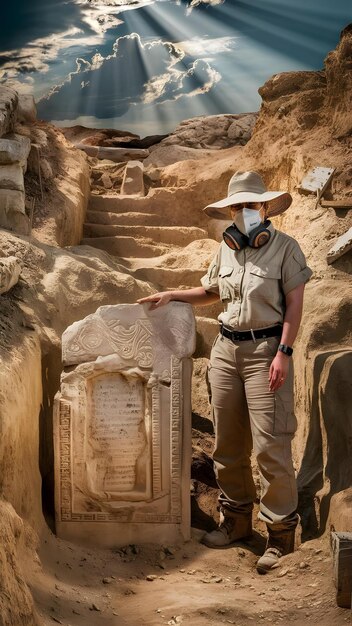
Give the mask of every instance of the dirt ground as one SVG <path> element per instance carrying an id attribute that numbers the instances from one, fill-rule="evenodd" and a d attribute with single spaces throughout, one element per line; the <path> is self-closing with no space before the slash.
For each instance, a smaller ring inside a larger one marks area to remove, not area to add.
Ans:
<path id="1" fill-rule="evenodd" d="M 39 552 L 41 564 L 27 563 L 32 572 L 30 588 L 43 624 L 50 626 L 56 623 L 71 626 L 154 626 L 182 624 L 196 626 L 215 624 L 233 624 L 237 626 L 246 626 L 250 624 L 281 624 L 337 626 L 351 622 L 351 611 L 336 607 L 331 554 L 328 536 L 301 544 L 294 554 L 282 558 L 278 568 L 265 576 L 257 575 L 255 563 L 264 546 L 264 536 L 258 532 L 247 543 L 237 543 L 227 549 L 213 550 L 202 545 L 199 541 L 204 531 L 192 528 L 192 539 L 181 546 L 128 546 L 110 551 L 88 550 L 58 539 L 49 533 Z"/>

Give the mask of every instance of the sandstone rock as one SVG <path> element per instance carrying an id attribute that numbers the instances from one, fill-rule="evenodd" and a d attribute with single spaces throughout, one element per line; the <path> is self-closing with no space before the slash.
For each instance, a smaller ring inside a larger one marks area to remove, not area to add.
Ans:
<path id="1" fill-rule="evenodd" d="M 51 166 L 48 160 L 43 158 L 41 158 L 40 162 L 40 166 L 41 174 L 44 180 L 51 180 L 53 177 L 53 171 Z"/>
<path id="2" fill-rule="evenodd" d="M 117 162 L 127 161 L 131 159 L 143 159 L 149 157 L 149 150 L 144 149 L 120 148 L 114 148 L 100 147 L 97 155 L 99 159 L 108 159 L 112 161 Z"/>
<path id="3" fill-rule="evenodd" d="M 4 86 L 0 86 L 0 137 L 7 133 L 12 131 L 17 117 L 18 95 L 14 90 Z"/>
<path id="4" fill-rule="evenodd" d="M 161 142 L 160 146 L 178 145 L 196 149 L 225 149 L 234 145 L 243 145 L 249 140 L 257 117 L 257 113 L 250 113 L 248 114 L 243 114 L 202 116 L 181 122 L 170 136 Z M 234 133 L 235 124 L 239 124 L 240 131 Z M 230 135 L 228 131 L 232 127 Z"/>
<path id="5" fill-rule="evenodd" d="M 122 162 L 127 161 L 134 158 L 139 159 L 139 158 L 143 159 L 149 157 L 149 150 L 140 149 L 109 147 L 105 147 L 86 145 L 82 143 L 77 143 L 79 144 L 75 144 L 77 148 L 84 151 L 88 156 L 95 157 L 99 159 L 106 159 L 115 162 Z"/>
<path id="6" fill-rule="evenodd" d="M 324 71 L 298 71 L 296 72 L 285 72 L 277 74 L 271 77 L 258 91 L 264 101 L 272 101 L 284 96 L 292 94 L 296 94 L 302 91 L 314 90 L 320 88 L 325 88 L 326 84 L 326 79 Z"/>
<path id="7" fill-rule="evenodd" d="M 29 220 L 25 212 L 25 196 L 23 192 L 15 190 L 0 189 L 0 227 L 13 231 L 19 234 L 26 235 L 28 234 L 29 226 Z"/>
<path id="8" fill-rule="evenodd" d="M 6 164 L 19 163 L 26 169 L 27 160 L 31 149 L 31 143 L 29 138 L 16 134 L 12 134 L 0 139 L 0 165 Z"/>
<path id="9" fill-rule="evenodd" d="M 164 167 L 177 162 L 187 160 L 198 160 L 210 155 L 211 154 L 210 150 L 199 149 L 177 145 L 177 138 L 175 138 L 175 144 L 165 145 L 161 144 L 153 148 L 149 157 L 144 160 L 144 167 L 152 166 L 160 168 L 160 167 Z"/>
<path id="10" fill-rule="evenodd" d="M 342 31 L 339 45 L 336 50 L 332 51 L 327 57 L 325 62 L 327 85 L 328 105 L 331 111 L 333 132 L 336 137 L 350 136 L 352 129 L 351 101 L 352 87 L 352 73 L 351 69 L 352 47 L 352 23 Z"/>
<path id="11" fill-rule="evenodd" d="M 10 290 L 18 281 L 19 277 L 22 267 L 20 261 L 16 258 L 18 257 L 10 256 L 8 257 L 0 257 L 0 294 L 4 293 Z"/>
<path id="12" fill-rule="evenodd" d="M 61 130 L 67 139 L 74 144 L 82 143 L 87 145 L 96 146 L 103 146 L 108 144 L 106 142 L 111 140 L 116 141 L 122 141 L 124 142 L 134 140 L 138 140 L 140 136 L 131 132 L 123 130 L 123 131 L 115 129 L 98 129 L 88 128 L 81 125 L 76 125 L 69 127 L 62 127 Z"/>
<path id="13" fill-rule="evenodd" d="M 19 163 L 13 164 L 0 166 L 0 189 L 6 189 L 19 191 L 24 193 L 24 185 L 23 170 Z"/>
<path id="14" fill-rule="evenodd" d="M 143 196 L 145 195 L 143 173 L 143 162 L 135 160 L 137 161 L 129 161 L 126 166 L 124 174 L 120 193 L 123 195 L 136 195 Z"/>
<path id="15" fill-rule="evenodd" d="M 107 172 L 104 172 L 102 175 L 100 180 L 102 184 L 106 189 L 110 189 L 113 187 L 113 183 L 111 179 L 111 178 Z"/>
<path id="16" fill-rule="evenodd" d="M 150 148 L 150 147 L 160 143 L 162 140 L 167 138 L 169 134 L 164 134 L 166 135 L 157 135 L 147 136 L 141 139 L 131 139 L 127 145 L 131 148 L 145 149 Z"/>
<path id="17" fill-rule="evenodd" d="M 16 626 L 38 626 L 38 621 L 34 604 L 30 591 L 25 582 L 22 570 L 19 546 L 25 542 L 25 536 L 24 525 L 21 519 L 11 504 L 4 501 L 0 501 L 0 540 L 1 544 L 0 559 L 1 616 L 1 624 L 16 624 Z"/>
<path id="18" fill-rule="evenodd" d="M 0 227 L 22 235 L 28 235 L 29 231 L 29 219 L 24 211 L 24 194 L 18 191 L 6 190 L 0 190 Z M 7 194 L 3 196 L 2 191 Z"/>
<path id="19" fill-rule="evenodd" d="M 93 157 L 98 157 L 98 155 L 99 147 L 95 146 L 86 145 L 82 143 L 79 143 L 75 144 L 76 148 L 85 152 L 88 156 Z"/>
<path id="20" fill-rule="evenodd" d="M 34 99 L 33 95 L 27 94 L 19 94 L 18 107 L 18 117 L 19 121 L 24 122 L 35 122 L 37 117 L 37 113 Z"/>
<path id="21" fill-rule="evenodd" d="M 47 132 L 42 128 L 38 128 L 37 126 L 32 126 L 34 127 L 28 128 L 32 142 L 32 143 L 36 143 L 39 147 L 44 149 L 48 147 L 49 143 L 49 136 Z M 22 127 L 22 133 L 26 128 L 27 127 Z"/>
<path id="22" fill-rule="evenodd" d="M 30 152 L 28 157 L 27 164 L 27 168 L 30 173 L 34 173 L 38 176 L 39 175 L 40 167 L 41 156 L 40 151 L 40 147 L 37 143 L 32 143 Z"/>
<path id="23" fill-rule="evenodd" d="M 25 214 L 25 196 L 23 191 L 14 190 L 8 189 L 0 189 L 0 215 L 17 212 L 20 213 Z"/>
<path id="24" fill-rule="evenodd" d="M 241 119 L 234 121 L 230 126 L 228 130 L 228 138 L 231 140 L 236 140 L 239 144 L 244 145 L 248 142 L 251 137 L 254 126 L 256 122 L 257 117 L 254 115 L 249 115 Z"/>

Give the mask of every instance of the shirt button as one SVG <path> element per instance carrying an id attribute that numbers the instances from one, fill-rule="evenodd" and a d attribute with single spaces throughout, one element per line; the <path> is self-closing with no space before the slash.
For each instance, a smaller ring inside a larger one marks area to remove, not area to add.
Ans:
<path id="1" fill-rule="evenodd" d="M 244 273 L 242 272 L 244 271 L 242 267 L 240 270 L 240 273 Z"/>

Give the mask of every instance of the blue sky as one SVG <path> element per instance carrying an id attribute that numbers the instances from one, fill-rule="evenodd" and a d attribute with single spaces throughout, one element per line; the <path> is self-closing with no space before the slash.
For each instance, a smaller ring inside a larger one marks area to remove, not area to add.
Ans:
<path id="1" fill-rule="evenodd" d="M 273 74 L 284 71 L 322 69 L 325 55 L 337 45 L 340 31 L 352 20 L 352 3 L 347 0 L 213 0 L 46 0 L 19 0 L 6 8 L 0 27 L 0 82 L 34 94 L 38 104 L 39 117 L 63 125 L 83 124 L 94 127 L 106 127 L 130 130 L 141 135 L 169 132 L 181 120 L 195 116 L 222 113 L 235 113 L 258 110 L 261 101 L 257 89 Z"/>

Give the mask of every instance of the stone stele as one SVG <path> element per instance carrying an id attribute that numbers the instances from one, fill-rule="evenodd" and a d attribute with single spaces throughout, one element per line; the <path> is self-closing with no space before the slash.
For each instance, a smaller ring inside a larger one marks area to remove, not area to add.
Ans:
<path id="1" fill-rule="evenodd" d="M 56 526 L 58 536 L 82 544 L 106 548 L 136 543 L 176 543 L 190 538 L 191 399 L 192 355 L 195 349 L 195 321 L 191 304 L 172 302 L 158 309 L 150 311 L 150 304 L 103 306 L 83 320 L 73 324 L 64 332 L 62 340 L 64 371 L 61 378 L 61 388 L 55 399 L 54 420 Z"/>

